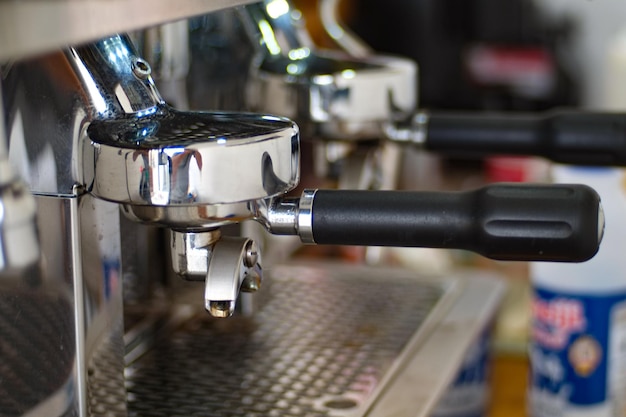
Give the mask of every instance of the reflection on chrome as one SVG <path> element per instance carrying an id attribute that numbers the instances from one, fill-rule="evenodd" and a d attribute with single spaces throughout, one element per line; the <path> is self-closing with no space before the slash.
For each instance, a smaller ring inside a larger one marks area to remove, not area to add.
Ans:
<path id="1" fill-rule="evenodd" d="M 268 0 L 246 6 L 239 13 L 261 57 L 251 72 L 247 87 L 247 104 L 251 110 L 279 114 L 292 118 L 299 124 L 307 137 L 328 140 L 354 140 L 383 138 L 383 124 L 389 121 L 406 119 L 415 110 L 417 73 L 416 65 L 408 60 L 395 57 L 372 55 L 356 58 L 344 52 L 321 50 L 314 46 L 298 12 L 287 1 Z"/>

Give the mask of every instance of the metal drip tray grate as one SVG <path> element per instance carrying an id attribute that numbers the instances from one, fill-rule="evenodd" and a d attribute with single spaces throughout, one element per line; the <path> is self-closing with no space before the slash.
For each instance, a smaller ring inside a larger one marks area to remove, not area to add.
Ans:
<path id="1" fill-rule="evenodd" d="M 226 320 L 214 320 L 203 314 L 159 340 L 151 349 L 128 367 L 127 378 L 129 415 L 142 417 L 207 416 L 215 417 L 296 416 L 310 417 L 360 415 L 381 388 L 386 375 L 399 364 L 403 350 L 445 292 L 444 285 L 419 281 L 409 273 L 392 270 L 339 266 L 335 267 L 281 267 L 272 271 L 267 300 L 252 318 L 238 317 Z"/>
<path id="2" fill-rule="evenodd" d="M 72 306 L 63 295 L 32 290 L 9 288 L 2 288 L 0 297 L 0 416 L 18 416 L 47 399 L 51 392 L 62 389 L 72 377 L 74 351 L 73 336 L 73 324 L 64 319 L 72 316 Z"/>

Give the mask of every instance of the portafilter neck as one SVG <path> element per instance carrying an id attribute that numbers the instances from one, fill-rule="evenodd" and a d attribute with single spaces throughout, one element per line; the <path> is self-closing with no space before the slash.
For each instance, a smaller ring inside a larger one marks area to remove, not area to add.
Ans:
<path id="1" fill-rule="evenodd" d="M 131 116 L 139 118 L 154 113 L 164 102 L 157 90 L 151 75 L 151 69 L 149 64 L 137 54 L 129 38 L 124 35 L 117 35 L 83 46 L 69 49 L 67 54 L 73 57 L 71 61 L 75 66 L 74 70 L 82 85 L 82 91 L 88 94 L 91 115 L 95 120 L 102 119 L 122 118 L 127 116 Z"/>

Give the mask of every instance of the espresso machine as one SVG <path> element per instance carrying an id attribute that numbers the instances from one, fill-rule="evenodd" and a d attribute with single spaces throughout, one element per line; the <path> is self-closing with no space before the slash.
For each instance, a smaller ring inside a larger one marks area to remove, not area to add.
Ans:
<path id="1" fill-rule="evenodd" d="M 329 139 L 383 136 L 403 142 L 424 142 L 420 138 L 436 138 L 433 119 L 416 112 L 415 96 L 404 91 L 415 67 L 403 59 L 315 54 L 314 47 L 284 47 L 289 38 L 296 13 L 285 0 L 250 4 L 237 11 L 266 51 L 252 62 L 248 89 L 267 101 L 245 100 L 251 112 L 173 108 L 161 97 L 150 62 L 139 54 L 131 32 L 252 2 L 208 0 L 173 3 L 165 0 L 108 2 L 59 0 L 33 3 L 0 1 L 0 48 L 3 106 L 0 150 L 2 225 L 0 287 L 0 416 L 427 416 L 455 373 L 469 345 L 494 312 L 502 287 L 495 279 L 468 272 L 436 280 L 396 268 L 308 262 L 266 263 L 260 260 L 266 245 L 231 228 L 253 220 L 271 234 L 297 236 L 303 243 L 469 249 L 492 259 L 582 262 L 596 254 L 604 226 L 599 198 L 591 188 L 578 185 L 495 185 L 463 193 L 304 189 L 293 192 L 300 180 L 301 130 L 288 116 L 303 125 L 302 134 Z M 566 134 L 546 147 L 535 137 L 509 144 L 520 152 L 581 156 L 567 147 L 575 141 Z M 593 132 L 576 137 L 578 145 L 588 136 L 600 135 L 609 154 L 615 150 L 613 131 L 589 122 Z M 493 142 L 470 145 L 461 140 L 445 148 L 501 151 Z M 353 95 L 362 91 L 361 81 L 382 101 L 368 103 Z M 322 120 L 307 120 L 311 108 Z M 501 122 L 496 128 L 522 128 Z M 276 33 L 280 42 L 268 44 Z"/>

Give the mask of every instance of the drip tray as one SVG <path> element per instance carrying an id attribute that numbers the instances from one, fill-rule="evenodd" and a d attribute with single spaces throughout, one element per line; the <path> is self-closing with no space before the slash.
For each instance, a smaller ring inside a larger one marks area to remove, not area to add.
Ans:
<path id="1" fill-rule="evenodd" d="M 197 314 L 158 334 L 153 343 L 137 345 L 142 355 L 129 351 L 127 374 L 129 416 L 191 416 L 232 417 L 280 416 L 331 417 L 376 415 L 413 416 L 422 415 L 430 409 L 458 368 L 464 352 L 492 314 L 499 294 L 499 283 L 493 280 L 471 277 L 438 280 L 418 279 L 415 273 L 401 270 L 328 264 L 280 266 L 272 270 L 263 290 L 265 300 L 251 316 L 240 315 L 227 320 L 210 318 L 207 313 Z M 432 338 L 442 346 L 429 346 Z M 393 414 L 399 408 L 402 414 Z"/>

